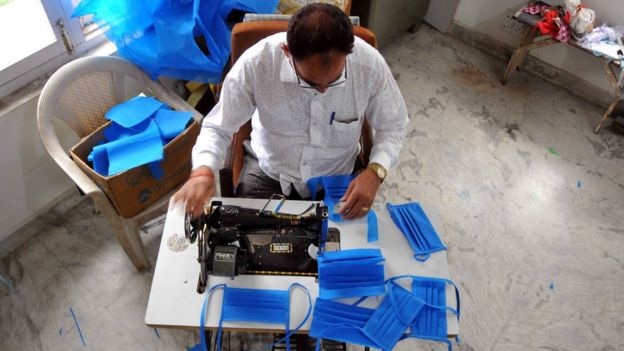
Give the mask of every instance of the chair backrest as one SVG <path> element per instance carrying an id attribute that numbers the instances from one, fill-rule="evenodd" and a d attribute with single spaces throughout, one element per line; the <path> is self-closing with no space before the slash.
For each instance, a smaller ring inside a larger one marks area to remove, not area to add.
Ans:
<path id="1" fill-rule="evenodd" d="M 105 123 L 104 113 L 111 107 L 131 97 L 126 95 L 126 88 L 138 83 L 137 90 L 153 95 L 176 110 L 191 111 L 195 120 L 200 122 L 203 116 L 196 111 L 181 98 L 157 81 L 152 80 L 136 66 L 127 60 L 117 57 L 103 56 L 101 57 L 89 57 L 73 60 L 56 71 L 46 83 L 40 94 L 37 111 L 37 122 L 40 135 L 45 148 L 54 160 L 84 192 L 87 186 L 95 186 L 69 157 L 67 145 L 61 145 L 53 121 L 58 118 L 67 124 L 79 138 L 85 137 Z"/>
<path id="2" fill-rule="evenodd" d="M 231 64 L 233 65 L 243 52 L 259 41 L 271 35 L 281 32 L 286 32 L 288 25 L 288 21 L 258 21 L 256 22 L 237 23 L 233 28 L 232 35 Z M 251 132 L 251 122 L 247 122 L 233 137 L 228 162 L 231 168 L 233 185 L 238 185 L 238 178 L 243 166 L 244 158 L 243 141 L 249 140 Z M 366 120 L 363 126 L 361 141 L 362 148 L 359 157 L 363 165 L 367 165 L 373 138 L 371 128 Z M 365 28 L 360 26 L 353 26 L 354 34 L 362 39 L 375 48 L 377 44 L 376 37 L 372 32 Z M 227 190 L 222 187 L 222 192 Z M 229 183 L 224 187 L 230 187 Z"/>
<path id="3" fill-rule="evenodd" d="M 132 83 L 128 78 L 135 80 L 134 84 L 138 84 L 140 91 L 157 97 L 181 108 L 187 109 L 188 105 L 180 106 L 182 100 L 157 81 L 152 80 L 136 66 L 127 60 L 116 57 L 103 56 L 82 58 L 73 61 L 59 69 L 47 82 L 40 96 L 38 121 L 40 125 L 48 123 L 55 117 L 63 121 L 81 138 L 89 134 L 106 122 L 104 115 L 111 107 L 124 101 L 131 97 L 126 95 L 126 90 Z M 202 117 L 197 115 L 197 120 Z"/>

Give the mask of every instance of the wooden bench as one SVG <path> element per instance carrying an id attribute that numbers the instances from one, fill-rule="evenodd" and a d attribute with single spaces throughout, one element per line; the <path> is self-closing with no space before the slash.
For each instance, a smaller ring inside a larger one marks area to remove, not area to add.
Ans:
<path id="1" fill-rule="evenodd" d="M 506 69 L 501 79 L 501 83 L 505 85 L 512 73 L 522 66 L 531 50 L 552 45 L 559 44 L 568 45 L 586 52 L 599 59 L 613 89 L 613 98 L 611 103 L 594 129 L 594 133 L 597 133 L 606 125 L 613 122 L 612 112 L 620 101 L 624 99 L 622 87 L 618 84 L 617 71 L 620 67 L 620 62 L 617 60 L 611 60 L 607 57 L 603 56 L 595 56 L 591 50 L 584 48 L 572 37 L 568 43 L 562 43 L 555 39 L 548 36 L 540 36 L 539 31 L 535 26 L 541 19 L 541 15 L 533 15 L 523 12 L 518 12 L 514 17 L 518 22 L 525 24 L 525 28 L 521 42 L 514 50 Z"/>

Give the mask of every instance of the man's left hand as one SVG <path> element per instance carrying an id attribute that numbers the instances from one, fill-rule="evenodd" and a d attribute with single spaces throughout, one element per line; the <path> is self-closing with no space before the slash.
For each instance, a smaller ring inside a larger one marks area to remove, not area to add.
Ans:
<path id="1" fill-rule="evenodd" d="M 346 192 L 341 200 L 342 205 L 338 211 L 342 218 L 348 220 L 362 217 L 368 213 L 372 206 L 377 192 L 380 186 L 381 181 L 373 171 L 367 168 L 360 173 L 355 179 L 351 181 Z"/>

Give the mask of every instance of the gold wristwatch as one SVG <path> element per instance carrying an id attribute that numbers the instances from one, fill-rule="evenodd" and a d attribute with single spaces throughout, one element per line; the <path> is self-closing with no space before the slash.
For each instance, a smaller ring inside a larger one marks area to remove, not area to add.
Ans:
<path id="1" fill-rule="evenodd" d="M 369 163 L 367 167 L 367 168 L 372 170 L 377 176 L 380 180 L 383 184 L 383 182 L 387 175 L 387 171 L 384 167 L 377 163 Z"/>

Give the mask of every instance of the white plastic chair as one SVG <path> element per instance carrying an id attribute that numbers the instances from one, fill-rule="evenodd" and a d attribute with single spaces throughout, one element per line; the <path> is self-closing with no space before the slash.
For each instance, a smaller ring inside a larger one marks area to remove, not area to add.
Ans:
<path id="1" fill-rule="evenodd" d="M 146 269 L 152 267 L 139 233 L 140 226 L 166 212 L 169 198 L 173 192 L 162 197 L 154 204 L 131 219 L 126 219 L 119 215 L 105 194 L 69 157 L 68 150 L 62 147 L 52 120 L 58 118 L 68 125 L 82 139 L 105 123 L 104 113 L 113 106 L 127 100 L 126 91 L 131 82 L 130 78 L 140 85 L 141 91 L 147 95 L 152 95 L 177 110 L 192 112 L 194 119 L 200 122 L 203 116 L 160 82 L 151 80 L 144 72 L 127 60 L 116 57 L 88 57 L 75 60 L 67 64 L 54 73 L 45 85 L 40 96 L 38 106 L 38 127 L 44 146 L 55 161 L 82 191 L 93 199 L 94 204 L 108 220 L 116 238 L 137 269 Z"/>

